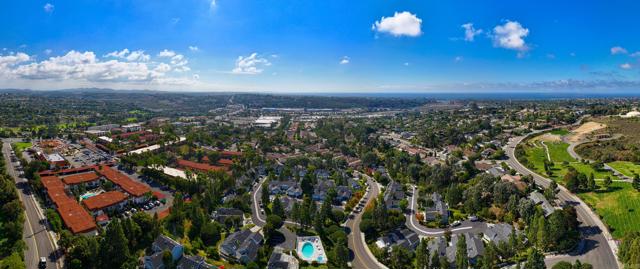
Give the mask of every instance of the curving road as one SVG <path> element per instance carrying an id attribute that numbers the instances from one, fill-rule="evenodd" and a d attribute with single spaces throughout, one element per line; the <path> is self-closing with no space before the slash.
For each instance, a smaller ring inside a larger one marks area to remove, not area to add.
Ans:
<path id="1" fill-rule="evenodd" d="M 369 249 L 365 241 L 364 234 L 361 232 L 359 227 L 362 220 L 362 214 L 364 210 L 362 211 L 346 221 L 345 226 L 351 231 L 348 235 L 348 245 L 353 254 L 352 264 L 353 268 L 388 268 L 377 261 L 375 257 Z M 367 179 L 367 183 L 369 190 L 366 196 L 362 197 L 366 200 L 365 207 L 380 194 L 379 186 L 372 178 L 365 174 L 360 174 Z"/>
<path id="2" fill-rule="evenodd" d="M 417 197 L 418 191 L 416 187 L 412 185 L 412 192 L 409 211 L 405 214 L 406 216 L 406 223 L 407 227 L 421 236 L 427 236 L 432 237 L 443 236 L 447 230 L 451 231 L 453 234 L 464 233 L 484 233 L 487 227 L 486 223 L 482 222 L 472 222 L 467 220 L 462 222 L 460 226 L 453 228 L 448 229 L 436 228 L 428 228 L 420 224 L 416 217 Z"/>
<path id="3" fill-rule="evenodd" d="M 579 259 L 584 262 L 588 262 L 596 268 L 622 268 L 617 259 L 615 253 L 617 253 L 617 246 L 607 228 L 597 215 L 578 197 L 570 192 L 562 186 L 559 186 L 559 191 L 556 198 L 563 204 L 571 204 L 575 207 L 580 225 L 580 230 L 583 235 L 583 239 L 576 253 L 565 255 L 548 256 L 545 261 L 548 267 L 560 261 L 573 261 Z M 536 183 L 542 186 L 546 187 L 550 184 L 551 180 L 536 173 L 531 171 L 520 163 L 515 156 L 515 147 L 527 137 L 547 130 L 539 130 L 531 133 L 525 136 L 515 137 L 510 140 L 505 151 L 508 157 L 507 163 L 514 169 L 523 175 L 532 175 Z"/>
<path id="4" fill-rule="evenodd" d="M 25 250 L 25 264 L 27 269 L 33 269 L 38 268 L 39 257 L 44 257 L 48 260 L 46 268 L 63 268 L 63 258 L 58 250 L 57 243 L 53 234 L 48 228 L 44 214 L 39 204 L 36 200 L 27 181 L 19 176 L 14 166 L 11 162 L 10 156 L 11 148 L 9 140 L 3 140 L 2 152 L 6 163 L 7 173 L 14 178 L 18 191 L 19 197 L 23 204 L 25 211 L 25 220 L 23 234 L 23 238 L 27 247 Z"/>

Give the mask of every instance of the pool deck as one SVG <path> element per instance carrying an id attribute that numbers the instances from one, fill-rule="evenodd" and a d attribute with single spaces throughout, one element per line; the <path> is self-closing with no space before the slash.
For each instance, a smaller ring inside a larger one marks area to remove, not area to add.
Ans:
<path id="1" fill-rule="evenodd" d="M 321 239 L 317 236 L 308 236 L 304 237 L 297 237 L 297 247 L 296 249 L 298 257 L 310 263 L 315 261 L 320 264 L 324 264 L 327 263 L 327 258 Z M 313 251 L 310 258 L 302 253 L 303 247 L 307 244 L 311 244 Z"/>

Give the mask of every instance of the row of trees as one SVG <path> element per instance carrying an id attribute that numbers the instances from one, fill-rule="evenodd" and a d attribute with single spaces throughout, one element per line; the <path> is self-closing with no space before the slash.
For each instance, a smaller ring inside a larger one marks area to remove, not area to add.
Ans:
<path id="1" fill-rule="evenodd" d="M 121 220 L 117 218 L 112 220 L 109 225 L 96 236 L 73 235 L 67 230 L 62 231 L 60 237 L 59 244 L 61 248 L 65 253 L 67 262 L 70 269 L 117 268 L 136 268 L 138 260 L 139 252 L 150 246 L 153 241 L 161 232 L 161 227 L 156 214 L 153 218 L 147 214 L 139 211 L 130 218 Z"/>
<path id="2" fill-rule="evenodd" d="M 25 248 L 25 244 L 22 239 L 23 231 L 23 224 L 25 219 L 24 212 L 21 201 L 19 199 L 15 184 L 11 176 L 7 175 L 6 170 L 6 164 L 2 154 L 0 154 L 0 268 L 24 268 L 23 255 L 23 251 Z"/>

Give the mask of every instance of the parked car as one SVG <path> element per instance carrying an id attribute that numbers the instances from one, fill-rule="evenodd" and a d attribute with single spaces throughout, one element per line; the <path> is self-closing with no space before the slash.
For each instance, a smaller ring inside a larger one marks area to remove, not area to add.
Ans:
<path id="1" fill-rule="evenodd" d="M 473 215 L 471 215 L 470 217 L 469 215 L 469 220 L 473 222 L 475 222 L 479 220 L 477 216 Z"/>
<path id="2" fill-rule="evenodd" d="M 452 227 L 456 227 L 461 225 L 462 223 L 459 221 L 454 221 L 451 225 Z"/>
<path id="3" fill-rule="evenodd" d="M 42 269 L 46 268 L 47 262 L 47 261 L 45 257 L 40 257 L 39 264 L 38 262 L 38 267 Z"/>

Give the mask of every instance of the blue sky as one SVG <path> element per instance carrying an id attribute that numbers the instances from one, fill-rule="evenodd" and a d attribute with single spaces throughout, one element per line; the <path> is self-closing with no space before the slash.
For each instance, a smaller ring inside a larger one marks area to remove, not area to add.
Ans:
<path id="1" fill-rule="evenodd" d="M 330 0 L 326 1 L 164 0 L 102 1 L 94 0 L 50 1 L 6 1 L 0 13 L 0 86 L 39 89 L 55 89 L 77 87 L 104 87 L 120 89 L 144 89 L 210 91 L 311 92 L 519 91 L 633 91 L 640 86 L 640 21 L 638 1 L 454 1 L 390 1 Z"/>

